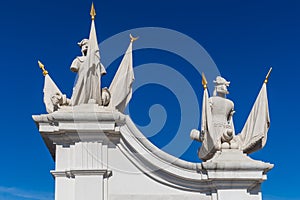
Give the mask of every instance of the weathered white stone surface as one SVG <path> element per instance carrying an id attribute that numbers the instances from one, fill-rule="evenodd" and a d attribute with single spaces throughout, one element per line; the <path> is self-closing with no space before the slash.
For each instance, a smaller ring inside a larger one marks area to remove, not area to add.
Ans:
<path id="1" fill-rule="evenodd" d="M 89 37 L 89 40 L 84 40 L 79 44 L 82 49 L 82 56 L 75 58 L 71 65 L 70 69 L 78 74 L 78 78 L 77 78 L 71 99 L 71 105 L 78 105 L 88 103 L 92 98 L 97 104 L 102 105 L 101 90 L 101 82 L 100 80 L 102 75 L 106 74 L 106 70 L 100 61 L 100 55 L 96 33 L 95 25 L 94 20 L 92 20 Z"/>
<path id="2" fill-rule="evenodd" d="M 43 64 L 39 61 L 39 65 L 42 70 L 45 77 L 44 92 L 44 101 L 48 114 L 58 110 L 63 107 L 77 106 L 83 104 L 96 104 L 100 106 L 108 106 L 112 109 L 116 109 L 122 113 L 132 97 L 132 86 L 134 79 L 134 75 L 132 57 L 132 43 L 139 38 L 134 38 L 130 33 L 130 43 L 109 88 L 101 88 L 101 79 L 102 75 L 106 74 L 106 71 L 100 60 L 100 52 L 98 44 L 94 19 L 96 18 L 93 14 L 89 37 L 89 39 L 84 39 L 77 44 L 81 47 L 82 56 L 77 56 L 73 61 L 70 68 L 73 72 L 77 73 L 77 76 L 71 99 L 68 99 L 60 90 L 48 74 L 48 71 L 46 71 Z M 92 6 L 91 13 L 95 14 L 94 6 Z"/>
<path id="3" fill-rule="evenodd" d="M 234 103 L 226 98 L 227 88 L 230 82 L 219 76 L 216 78 L 214 96 L 209 98 L 205 79 L 204 88 L 201 131 L 195 130 L 191 131 L 191 138 L 203 142 L 198 156 L 206 162 L 200 163 L 188 162 L 167 154 L 156 147 L 140 132 L 128 116 L 122 114 L 132 95 L 132 85 L 134 78 L 132 56 L 132 43 L 137 39 L 130 35 L 131 41 L 110 87 L 101 89 L 101 76 L 106 72 L 101 62 L 94 21 L 96 13 L 92 3 L 91 15 L 92 19 L 89 40 L 83 39 L 79 44 L 82 49 L 82 56 L 78 57 L 72 62 L 71 70 L 79 74 L 70 100 L 63 95 L 40 62 L 39 63 L 45 77 L 44 100 L 48 114 L 32 116 L 42 137 L 55 161 L 55 169 L 51 171 L 55 181 L 55 200 L 119 200 L 123 199 L 136 200 L 228 200 L 262 200 L 260 185 L 266 178 L 266 174 L 274 166 L 270 164 L 253 160 L 245 154 L 258 150 L 264 146 L 269 126 L 268 105 L 266 87 L 267 78 L 246 123 L 245 127 L 240 135 L 236 137 L 232 119 L 234 111 Z"/>
<path id="4" fill-rule="evenodd" d="M 205 161 L 213 158 L 216 152 L 225 149 L 238 149 L 248 154 L 261 149 L 265 146 L 267 139 L 267 135 L 270 125 L 270 121 L 268 103 L 266 83 L 267 83 L 267 77 L 261 89 L 251 111 L 245 124 L 240 134 L 235 135 L 235 129 L 233 124 L 234 104 L 231 100 L 227 99 L 226 96 L 229 92 L 227 88 L 230 83 L 220 76 L 217 76 L 215 82 L 215 88 L 212 97 L 209 98 L 206 79 L 203 73 L 203 79 L 202 81 L 204 88 L 202 107 L 201 131 L 193 129 L 190 134 L 191 139 L 202 142 L 202 144 L 198 151 L 199 158 Z M 267 76 L 269 76 L 271 68 Z"/>
<path id="5" fill-rule="evenodd" d="M 259 161 L 254 161 L 237 149 L 230 149 L 217 152 L 213 158 L 203 163 L 192 163 L 174 157 L 162 151 L 149 142 L 136 127 L 129 117 L 115 110 L 93 104 L 83 104 L 79 106 L 65 107 L 50 114 L 32 116 L 40 132 L 56 163 L 55 170 L 51 171 L 55 179 L 55 200 L 78 199 L 98 200 L 103 199 L 107 200 L 130 199 L 136 200 L 141 199 L 175 199 L 229 200 L 236 199 L 256 200 L 261 199 L 260 185 L 266 178 L 267 171 L 271 169 L 273 165 Z"/>

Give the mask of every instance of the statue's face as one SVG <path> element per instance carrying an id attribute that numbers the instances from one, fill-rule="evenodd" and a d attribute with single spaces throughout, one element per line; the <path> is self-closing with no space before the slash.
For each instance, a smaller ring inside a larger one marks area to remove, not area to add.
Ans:
<path id="1" fill-rule="evenodd" d="M 220 85 L 218 85 L 217 88 L 216 87 L 218 93 L 227 94 L 229 94 L 229 92 L 226 85 L 224 84 Z"/>
<path id="2" fill-rule="evenodd" d="M 88 45 L 88 43 L 86 43 L 82 46 L 81 47 L 81 51 L 85 57 L 87 55 Z"/>

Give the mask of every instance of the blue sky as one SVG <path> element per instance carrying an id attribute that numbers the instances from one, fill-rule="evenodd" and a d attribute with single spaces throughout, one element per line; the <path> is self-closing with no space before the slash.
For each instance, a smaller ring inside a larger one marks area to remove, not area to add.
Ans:
<path id="1" fill-rule="evenodd" d="M 106 1 L 94 0 L 97 12 L 96 25 L 99 43 L 114 35 L 127 30 L 143 27 L 160 27 L 175 30 L 188 36 L 203 46 L 213 60 L 221 74 L 231 81 L 229 98 L 235 102 L 235 111 L 234 121 L 237 130 L 241 130 L 268 70 L 271 65 L 273 69 L 268 86 L 268 92 L 271 122 L 267 144 L 264 149 L 251 155 L 252 158 L 267 161 L 275 164 L 275 168 L 268 173 L 268 179 L 263 185 L 263 192 L 265 199 L 292 200 L 300 199 L 298 191 L 300 176 L 296 169 L 299 164 L 298 145 L 300 138 L 297 127 L 300 109 L 299 102 L 300 95 L 298 91 L 300 64 L 299 53 L 300 39 L 300 1 L 240 1 L 236 0 L 220 1 L 188 1 L 160 1 L 156 0 L 146 1 Z M 1 132 L 2 142 L 0 149 L 2 155 L 0 187 L 0 199 L 18 200 L 23 199 L 53 199 L 54 181 L 49 172 L 54 168 L 54 163 L 30 115 L 45 113 L 42 97 L 43 78 L 37 64 L 38 59 L 42 60 L 59 87 L 70 97 L 75 77 L 68 69 L 73 58 L 80 53 L 76 43 L 88 35 L 90 24 L 89 12 L 91 1 L 61 1 L 57 0 L 47 1 L 30 0 L 26 1 L 16 1 L 2 1 L 0 7 L 1 65 L 2 71 L 0 80 L 2 88 L 1 103 L 2 107 L 1 122 Z M 171 93 L 166 92 L 166 88 L 153 86 L 152 88 L 145 87 L 146 96 L 141 95 L 142 90 L 134 95 L 130 106 L 133 120 L 139 125 L 147 125 L 146 113 L 136 113 L 135 110 L 143 106 L 138 99 L 139 95 L 151 100 L 146 101 L 148 106 L 152 103 L 165 105 L 171 102 L 166 108 L 166 112 L 177 112 L 171 109 L 177 105 Z M 178 71 L 180 62 L 184 66 L 186 61 L 166 52 L 151 50 L 134 52 L 134 62 L 138 64 L 153 62 L 166 63 Z M 199 162 L 195 152 L 200 144 L 193 143 L 191 148 L 182 155 L 183 159 Z M 157 146 L 163 146 L 174 136 L 161 133 L 151 139 Z M 177 113 L 167 115 L 170 124 L 163 130 L 171 134 L 174 130 Z M 202 94 L 201 81 L 188 70 L 182 70 L 188 72 L 184 75 L 192 82 L 199 82 L 199 98 Z M 104 85 L 109 85 L 109 78 L 105 78 Z M 119 48 L 125 52 L 126 45 Z M 101 52 L 104 61 L 106 52 Z M 140 41 L 144 40 L 141 34 Z"/>

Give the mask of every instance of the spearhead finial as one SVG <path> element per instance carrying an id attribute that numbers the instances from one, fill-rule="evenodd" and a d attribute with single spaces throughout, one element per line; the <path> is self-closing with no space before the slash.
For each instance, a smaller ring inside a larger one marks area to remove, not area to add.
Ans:
<path id="1" fill-rule="evenodd" d="M 44 66 L 38 59 L 38 64 L 39 66 L 42 70 L 44 76 L 46 76 L 48 73 L 47 69 L 46 71 Z"/>
<path id="2" fill-rule="evenodd" d="M 207 81 L 204 73 L 202 71 L 202 84 L 204 89 L 208 88 L 207 87 Z"/>
<path id="3" fill-rule="evenodd" d="M 271 71 L 272 71 L 272 67 L 271 66 L 266 76 L 264 83 L 268 83 L 268 81 Z"/>
<path id="4" fill-rule="evenodd" d="M 90 14 L 91 15 L 91 19 L 94 20 L 96 15 L 96 12 L 94 7 L 94 3 L 92 3 Z"/>
<path id="5" fill-rule="evenodd" d="M 132 43 L 140 38 L 138 37 L 133 37 L 131 33 L 129 36 L 130 36 L 130 42 Z"/>

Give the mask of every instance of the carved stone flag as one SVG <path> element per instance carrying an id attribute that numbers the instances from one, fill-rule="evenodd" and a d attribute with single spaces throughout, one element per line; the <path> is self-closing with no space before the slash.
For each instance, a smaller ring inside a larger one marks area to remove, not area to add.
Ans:
<path id="1" fill-rule="evenodd" d="M 241 133 L 237 137 L 240 143 L 242 144 L 241 147 L 244 153 L 251 153 L 260 149 L 263 148 L 266 143 L 267 137 L 267 133 L 270 125 L 270 121 L 268 103 L 266 83 L 264 83 L 253 106 L 250 114 L 249 115 L 245 125 L 244 126 Z"/>
<path id="2" fill-rule="evenodd" d="M 114 78 L 109 88 L 109 90 L 111 94 L 111 100 L 109 106 L 114 107 L 120 111 L 122 113 L 129 102 L 132 96 L 132 84 L 134 80 L 134 75 L 132 57 L 132 42 L 130 42 L 129 46 L 123 58 Z"/>
<path id="3" fill-rule="evenodd" d="M 56 110 L 55 105 L 53 105 L 52 99 L 54 95 L 64 96 L 60 90 L 49 75 L 47 74 L 45 75 L 44 84 L 44 90 L 43 88 L 44 96 L 44 102 L 46 107 L 46 111 L 49 113 L 51 113 L 55 111 Z"/>
<path id="4" fill-rule="evenodd" d="M 210 106 L 209 97 L 207 88 L 205 88 L 203 95 L 201 125 L 201 137 L 203 137 L 202 145 L 200 149 L 199 150 L 198 155 L 201 159 L 206 160 L 212 157 L 214 153 L 217 148 L 218 140 L 218 135 L 217 135 L 213 132 L 211 127 L 212 119 L 211 107 Z"/>

